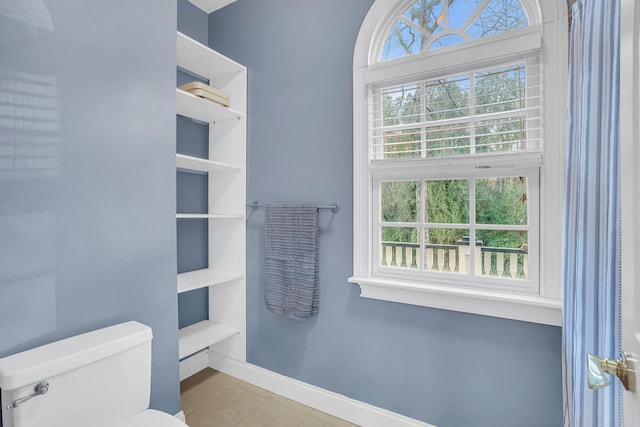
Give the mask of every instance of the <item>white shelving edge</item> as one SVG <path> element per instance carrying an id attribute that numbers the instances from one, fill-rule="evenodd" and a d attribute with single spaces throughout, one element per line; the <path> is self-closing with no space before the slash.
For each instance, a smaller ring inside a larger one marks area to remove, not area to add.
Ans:
<path id="1" fill-rule="evenodd" d="M 239 330 L 231 327 L 213 322 L 208 320 L 204 320 L 179 330 L 179 359 L 182 359 L 190 355 L 233 336 L 239 334 Z"/>
<path id="2" fill-rule="evenodd" d="M 177 287 L 178 293 L 180 293 L 210 286 L 217 285 L 241 279 L 245 276 L 242 274 L 207 268 L 178 274 L 177 281 Z"/>
<path id="3" fill-rule="evenodd" d="M 237 120 L 243 117 L 243 113 L 221 105 L 217 103 L 194 95 L 180 89 L 176 88 L 176 110 L 177 114 L 205 122 L 213 123 L 231 120 Z"/>
<path id="4" fill-rule="evenodd" d="M 213 80 L 244 71 L 246 67 L 226 57 L 197 41 L 179 32 L 177 34 L 177 66 L 183 68 L 208 79 Z"/>
<path id="5" fill-rule="evenodd" d="M 193 4 L 202 10 L 207 13 L 211 13 L 223 7 L 236 1 L 237 0 L 188 0 Z"/>
<path id="6" fill-rule="evenodd" d="M 242 171 L 244 168 L 224 163 L 206 159 L 180 154 L 176 154 L 176 167 L 191 170 L 203 172 L 228 171 Z"/>

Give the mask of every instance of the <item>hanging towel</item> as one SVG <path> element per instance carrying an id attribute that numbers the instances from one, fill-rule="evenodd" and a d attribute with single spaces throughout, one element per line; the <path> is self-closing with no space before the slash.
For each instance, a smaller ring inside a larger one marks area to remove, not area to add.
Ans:
<path id="1" fill-rule="evenodd" d="M 265 223 L 266 240 L 265 257 L 265 298 L 267 309 L 286 318 L 302 321 L 307 319 L 318 312 L 319 302 L 319 255 L 318 244 L 319 222 L 317 205 L 305 204 L 275 204 L 266 206 Z"/>

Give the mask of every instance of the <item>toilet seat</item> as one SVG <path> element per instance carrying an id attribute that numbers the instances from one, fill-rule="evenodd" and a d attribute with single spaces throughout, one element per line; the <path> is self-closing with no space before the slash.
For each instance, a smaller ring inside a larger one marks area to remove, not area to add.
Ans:
<path id="1" fill-rule="evenodd" d="M 187 425 L 175 417 L 163 412 L 151 409 L 147 409 L 119 425 L 118 427 L 188 427 Z"/>

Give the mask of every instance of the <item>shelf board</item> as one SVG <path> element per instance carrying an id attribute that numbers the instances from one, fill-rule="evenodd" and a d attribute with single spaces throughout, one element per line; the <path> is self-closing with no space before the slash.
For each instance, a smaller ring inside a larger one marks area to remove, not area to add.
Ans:
<path id="1" fill-rule="evenodd" d="M 218 78 L 243 72 L 247 68 L 243 66 L 182 33 L 178 32 L 176 42 L 177 65 L 201 76 L 215 81 Z"/>
<path id="2" fill-rule="evenodd" d="M 241 118 L 245 115 L 240 112 L 224 106 L 212 101 L 196 96 L 180 89 L 176 88 L 176 110 L 177 114 L 198 120 L 211 123 L 232 120 L 236 120 Z"/>
<path id="3" fill-rule="evenodd" d="M 242 171 L 243 168 L 228 164 L 211 160 L 180 154 L 176 154 L 176 167 L 186 169 L 204 172 L 227 171 Z"/>
<path id="4" fill-rule="evenodd" d="M 177 274 L 177 289 L 178 293 L 184 292 L 225 283 L 244 278 L 243 274 L 234 273 L 211 269 L 203 269 Z"/>
<path id="5" fill-rule="evenodd" d="M 183 213 L 179 213 L 175 215 L 177 219 L 244 219 L 244 214 L 201 214 Z"/>
<path id="6" fill-rule="evenodd" d="M 204 320 L 179 330 L 179 359 L 182 359 L 201 350 L 235 335 L 239 334 L 239 330 L 226 325 L 220 324 L 208 320 Z"/>

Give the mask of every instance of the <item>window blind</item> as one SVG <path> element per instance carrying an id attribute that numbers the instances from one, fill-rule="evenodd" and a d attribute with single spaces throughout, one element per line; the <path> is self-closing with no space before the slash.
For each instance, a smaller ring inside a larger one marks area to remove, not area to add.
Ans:
<path id="1" fill-rule="evenodd" d="M 370 86 L 369 135 L 371 160 L 384 160 L 414 158 L 431 158 L 537 150 L 541 149 L 542 134 L 541 93 L 541 68 L 539 51 L 535 51 L 511 61 L 452 75 L 414 79 L 388 85 L 377 84 Z"/>

